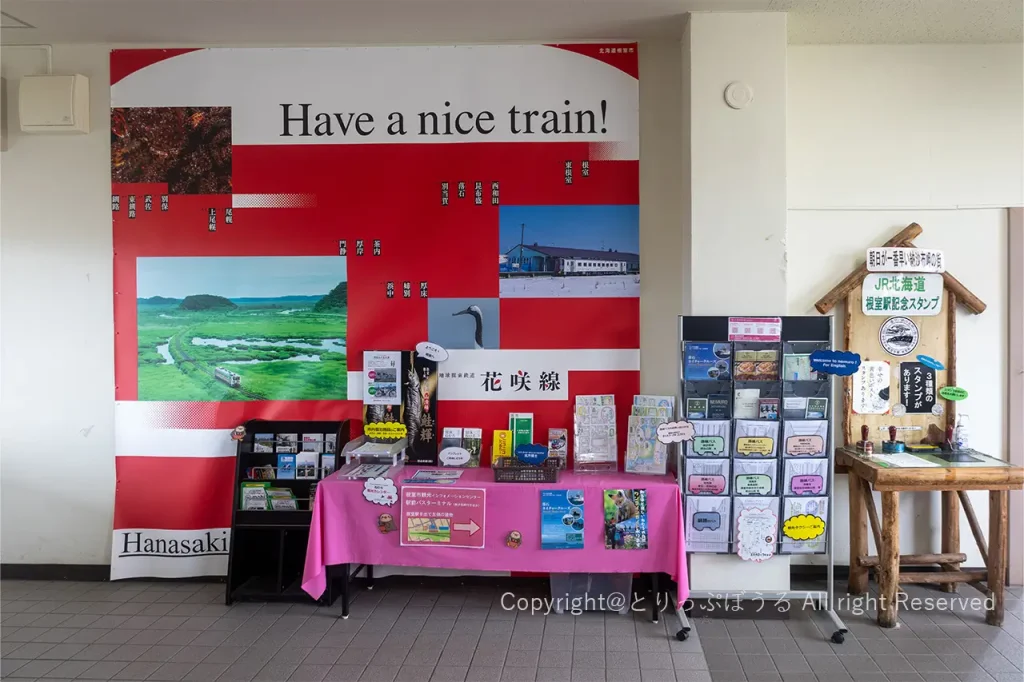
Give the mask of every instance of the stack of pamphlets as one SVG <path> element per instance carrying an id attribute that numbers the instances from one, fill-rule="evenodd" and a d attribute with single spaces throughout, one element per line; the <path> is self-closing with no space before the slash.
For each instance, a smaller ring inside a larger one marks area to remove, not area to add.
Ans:
<path id="1" fill-rule="evenodd" d="M 574 416 L 575 451 L 574 466 L 577 471 L 617 471 L 617 440 L 616 413 L 613 395 L 581 395 L 576 397 Z"/>
<path id="2" fill-rule="evenodd" d="M 625 471 L 633 473 L 665 475 L 668 461 L 668 446 L 657 439 L 657 425 L 671 421 L 674 415 L 675 399 L 671 396 L 657 396 L 639 395 L 634 397 L 634 401 L 628 421 Z"/>

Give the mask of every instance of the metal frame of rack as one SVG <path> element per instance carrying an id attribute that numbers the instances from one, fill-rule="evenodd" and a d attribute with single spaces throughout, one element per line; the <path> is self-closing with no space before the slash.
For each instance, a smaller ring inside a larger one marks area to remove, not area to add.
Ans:
<path id="1" fill-rule="evenodd" d="M 811 600 L 817 610 L 824 610 L 835 627 L 831 640 L 837 644 L 843 643 L 848 629 L 835 610 L 834 549 L 835 505 L 834 399 L 830 390 L 827 416 L 829 424 L 826 448 L 828 463 L 828 506 L 827 548 L 824 554 L 827 558 L 827 581 L 825 590 L 792 590 L 770 591 L 724 590 L 718 592 L 704 591 L 690 592 L 689 599 L 744 600 Z M 678 392 L 679 418 L 686 419 L 684 351 L 686 341 L 684 324 L 686 319 L 717 320 L 724 321 L 723 329 L 728 329 L 728 316 L 679 316 L 677 347 L 679 388 Z M 783 335 L 780 341 L 780 350 L 786 341 L 799 342 L 810 341 L 803 339 L 784 339 L 786 320 L 805 320 L 810 319 L 827 321 L 828 329 L 827 341 L 830 349 L 835 346 L 833 317 L 812 316 L 782 317 Z M 683 499 L 684 523 L 686 518 L 685 449 L 682 443 L 675 457 L 677 478 Z M 779 525 L 783 522 L 784 486 L 784 471 L 778 471 L 776 477 L 776 495 L 780 500 Z M 676 634 L 677 640 L 687 640 L 691 628 L 684 608 L 677 612 L 682 627 Z M 731 443 L 735 438 L 734 428 L 735 418 L 730 416 L 730 490 L 733 486 L 732 463 L 733 456 Z M 785 470 L 781 451 L 778 455 L 779 468 Z M 781 377 L 783 358 L 781 352 L 778 360 Z M 719 342 L 727 342 L 728 334 L 723 334 Z M 730 513 L 730 525 L 735 527 L 735 520 Z M 781 423 L 783 410 L 780 401 L 779 412 Z M 730 492 L 730 512 L 734 509 Z M 780 442 L 784 426 L 780 423 Z M 730 396 L 730 405 L 733 405 L 734 396 Z M 735 371 L 735 358 L 733 358 L 733 371 Z M 691 552 L 687 552 L 688 563 Z M 734 385 L 730 381 L 729 390 Z"/>

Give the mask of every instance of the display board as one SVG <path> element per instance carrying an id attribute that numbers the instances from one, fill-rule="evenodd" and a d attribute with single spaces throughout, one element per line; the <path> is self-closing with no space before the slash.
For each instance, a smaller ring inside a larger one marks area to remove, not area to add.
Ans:
<path id="1" fill-rule="evenodd" d="M 849 386 L 848 402 L 843 421 L 845 444 L 854 444 L 861 439 L 861 426 L 868 425 L 872 440 L 889 440 L 888 427 L 895 426 L 901 430 L 901 440 L 915 443 L 930 435 L 934 437 L 944 434 L 947 423 L 946 409 L 949 403 L 938 395 L 939 388 L 948 384 L 948 369 L 937 370 L 922 364 L 916 357 L 922 355 L 935 359 L 945 368 L 955 365 L 950 353 L 948 329 L 949 299 L 940 287 L 939 293 L 941 300 L 938 316 L 912 316 L 895 312 L 887 316 L 866 315 L 862 310 L 863 286 L 848 292 L 846 311 L 846 348 L 860 355 L 866 370 L 874 366 L 884 369 L 884 386 L 867 386 L 867 382 L 861 382 L 863 372 L 843 380 Z M 869 393 L 875 404 L 871 407 L 865 405 Z"/>
<path id="2" fill-rule="evenodd" d="M 844 378 L 843 438 L 849 447 L 861 440 L 861 428 L 867 426 L 871 441 L 889 440 L 888 427 L 895 426 L 902 442 L 942 444 L 946 430 L 957 423 L 956 402 L 968 394 L 956 386 L 956 331 L 958 306 L 973 314 L 981 314 L 987 306 L 945 268 L 947 260 L 941 250 L 917 248 L 913 240 L 924 232 L 920 225 L 912 222 L 880 247 L 868 247 L 865 261 L 814 304 L 823 316 L 845 298 L 844 347 L 862 360 L 857 372 Z"/>
<path id="3" fill-rule="evenodd" d="M 572 401 L 579 394 L 614 394 L 626 405 L 639 390 L 638 66 L 636 44 L 574 45 L 394 48 L 117 50 L 111 54 L 111 148 L 114 279 L 117 486 L 112 549 L 112 578 L 222 575 L 226 568 L 235 449 L 228 432 L 248 420 L 335 420 L 360 418 L 363 350 L 408 350 L 427 339 L 449 350 L 449 359 L 438 366 L 438 425 L 483 428 L 485 454 L 494 429 L 506 428 L 509 412 L 533 413 L 537 432 L 572 426 Z"/>

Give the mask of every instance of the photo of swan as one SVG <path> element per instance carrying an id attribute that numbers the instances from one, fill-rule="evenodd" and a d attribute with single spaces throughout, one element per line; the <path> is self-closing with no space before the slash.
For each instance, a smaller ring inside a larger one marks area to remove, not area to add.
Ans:
<path id="1" fill-rule="evenodd" d="M 428 303 L 428 340 L 447 349 L 499 349 L 499 300 L 495 298 L 429 298 Z"/>

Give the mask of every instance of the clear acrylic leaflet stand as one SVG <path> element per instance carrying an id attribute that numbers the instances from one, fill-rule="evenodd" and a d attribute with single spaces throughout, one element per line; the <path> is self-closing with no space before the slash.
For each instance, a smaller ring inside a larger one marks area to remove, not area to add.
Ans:
<path id="1" fill-rule="evenodd" d="M 848 630 L 835 610 L 834 551 L 835 501 L 835 463 L 833 435 L 834 413 L 834 401 L 830 391 L 826 417 L 829 423 L 826 451 L 828 456 L 828 489 L 827 548 L 827 581 L 825 590 L 790 590 L 768 591 L 726 590 L 719 592 L 704 591 L 690 592 L 689 599 L 742 600 L 799 600 L 812 602 L 817 610 L 824 610 L 836 628 L 831 637 L 832 643 L 841 644 Z M 679 390 L 677 403 L 679 420 L 685 418 L 685 384 L 684 351 L 686 342 L 728 342 L 729 317 L 713 316 L 679 316 L 678 357 Z M 791 342 L 827 341 L 829 348 L 834 348 L 834 326 L 832 317 L 808 316 L 782 317 L 782 341 L 778 358 L 780 377 L 779 384 L 784 386 L 782 374 L 784 356 L 783 349 Z M 679 449 L 676 471 L 685 510 L 685 447 Z M 691 628 L 684 608 L 676 611 L 682 627 L 675 635 L 678 640 L 687 640 Z M 729 394 L 731 420 L 735 426 L 734 407 L 733 382 L 723 382 Z M 776 495 L 784 502 L 781 478 L 777 477 Z M 777 459 L 782 462 L 783 454 L 779 446 Z M 783 516 L 780 505 L 779 523 L 781 527 Z M 787 335 L 788 330 L 797 335 Z"/>

